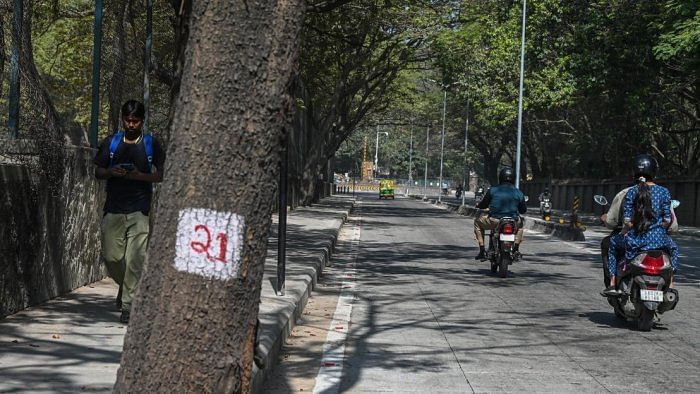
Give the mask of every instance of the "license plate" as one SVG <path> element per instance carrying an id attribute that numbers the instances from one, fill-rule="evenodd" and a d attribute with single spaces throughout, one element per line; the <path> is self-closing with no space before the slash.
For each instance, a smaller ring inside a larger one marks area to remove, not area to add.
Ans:
<path id="1" fill-rule="evenodd" d="M 500 240 L 503 241 L 507 241 L 514 242 L 515 240 L 515 235 L 513 234 L 500 234 Z"/>
<path id="2" fill-rule="evenodd" d="M 640 292 L 640 297 L 642 301 L 646 301 L 663 302 L 663 291 L 647 290 L 641 289 Z"/>

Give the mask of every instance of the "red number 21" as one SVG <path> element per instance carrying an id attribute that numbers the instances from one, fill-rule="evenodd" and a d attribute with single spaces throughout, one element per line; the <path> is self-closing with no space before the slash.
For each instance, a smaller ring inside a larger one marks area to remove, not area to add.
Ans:
<path id="1" fill-rule="evenodd" d="M 212 261 L 217 260 L 226 263 L 226 256 L 228 239 L 226 233 L 219 233 L 216 238 L 219 243 L 219 252 L 218 256 L 212 257 L 210 254 L 211 242 L 212 244 L 211 232 L 207 226 L 199 224 L 194 227 L 195 233 L 202 231 L 206 236 L 206 242 L 192 241 L 191 244 L 191 248 L 198 253 L 205 253 L 208 260 Z"/>

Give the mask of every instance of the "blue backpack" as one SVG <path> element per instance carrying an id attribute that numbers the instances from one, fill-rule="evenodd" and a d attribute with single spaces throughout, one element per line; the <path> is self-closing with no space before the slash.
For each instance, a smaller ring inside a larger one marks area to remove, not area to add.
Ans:
<path id="1" fill-rule="evenodd" d="M 119 145 L 124 137 L 125 133 L 124 131 L 119 131 L 115 133 L 111 140 L 109 154 L 110 162 L 109 166 L 112 167 L 113 165 L 113 158 L 117 150 Z M 153 158 L 153 138 L 151 134 L 143 134 L 143 140 L 145 151 L 147 156 L 149 173 L 151 171 L 152 164 Z"/>

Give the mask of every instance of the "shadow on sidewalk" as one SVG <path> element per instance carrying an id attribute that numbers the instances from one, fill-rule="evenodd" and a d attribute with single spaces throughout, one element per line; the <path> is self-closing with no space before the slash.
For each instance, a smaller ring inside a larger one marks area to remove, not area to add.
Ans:
<path id="1" fill-rule="evenodd" d="M 72 293 L 0 320 L 0 392 L 39 392 L 44 391 L 64 393 L 84 391 L 111 391 L 121 355 L 121 347 L 126 327 L 118 322 L 119 313 L 113 305 L 117 287 L 111 280 L 103 280 L 92 285 L 84 287 Z"/>

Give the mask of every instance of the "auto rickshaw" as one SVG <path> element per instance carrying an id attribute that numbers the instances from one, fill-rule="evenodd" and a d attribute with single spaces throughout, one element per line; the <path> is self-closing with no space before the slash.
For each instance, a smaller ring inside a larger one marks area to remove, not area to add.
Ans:
<path id="1" fill-rule="evenodd" d="M 394 184 L 393 180 L 387 180 L 385 179 L 380 181 L 379 188 L 379 197 L 380 199 L 384 198 L 386 199 L 390 198 L 393 199 L 395 198 L 394 193 Z"/>

